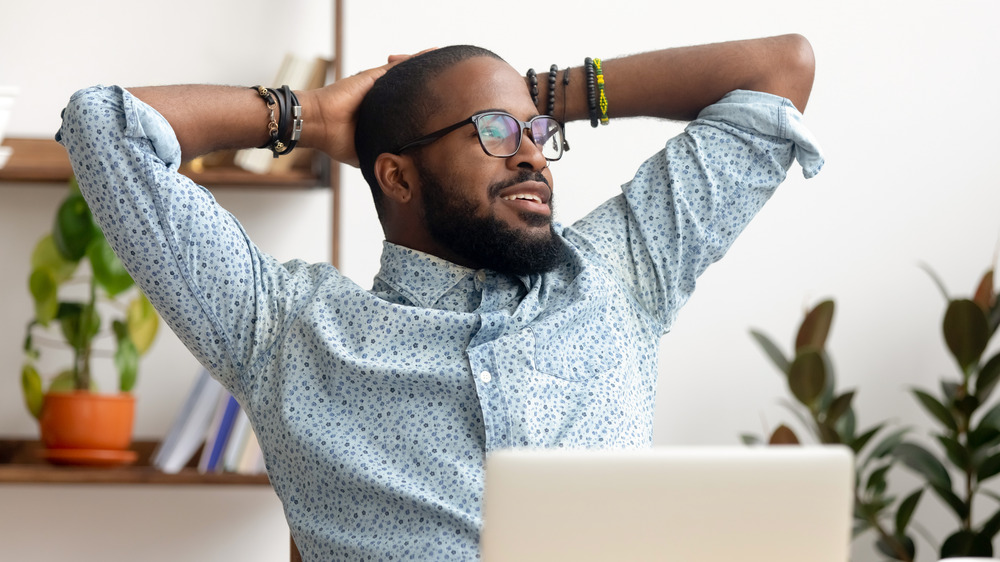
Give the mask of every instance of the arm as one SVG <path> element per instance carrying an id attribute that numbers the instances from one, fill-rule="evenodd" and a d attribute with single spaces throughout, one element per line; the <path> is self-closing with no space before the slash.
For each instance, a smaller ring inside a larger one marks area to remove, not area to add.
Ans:
<path id="1" fill-rule="evenodd" d="M 608 113 L 612 118 L 646 116 L 689 121 L 694 119 L 702 109 L 722 98 L 728 92 L 739 89 L 759 91 L 787 98 L 801 111 L 805 110 L 814 77 L 814 58 L 810 44 L 803 36 L 793 34 L 774 37 L 668 49 L 602 61 L 609 104 Z M 571 82 L 566 94 L 565 109 L 557 85 L 555 115 L 561 118 L 565 110 L 566 121 L 589 119 L 587 98 L 582 67 L 571 68 Z M 547 94 L 547 81 L 539 76 L 539 104 L 544 107 Z"/>
<path id="2" fill-rule="evenodd" d="M 806 105 L 813 78 L 812 52 L 803 38 L 791 36 L 668 50 L 607 61 L 605 68 L 611 118 L 638 115 L 691 120 L 684 133 L 668 141 L 666 147 L 644 163 L 633 180 L 624 185 L 622 193 L 567 230 L 566 236 L 600 257 L 665 331 L 694 289 L 698 277 L 712 263 L 721 258 L 782 181 L 793 160 L 799 160 L 806 178 L 815 175 L 823 164 L 819 149 L 801 123 L 798 110 Z M 589 119 L 583 87 L 567 100 L 567 118 Z"/>
<path id="3" fill-rule="evenodd" d="M 184 85 L 129 88 L 130 93 L 158 111 L 170 124 L 181 147 L 182 159 L 188 160 L 215 150 L 248 148 L 264 145 L 269 139 L 267 128 L 269 113 L 267 107 L 256 91 L 248 87 L 201 85 Z M 388 69 L 409 56 L 390 56 L 388 64 L 362 72 L 320 89 L 295 92 L 302 107 L 303 130 L 298 146 L 319 149 L 340 162 L 357 165 L 353 142 L 354 134 L 354 112 L 364 95 L 378 77 L 382 76 Z"/>

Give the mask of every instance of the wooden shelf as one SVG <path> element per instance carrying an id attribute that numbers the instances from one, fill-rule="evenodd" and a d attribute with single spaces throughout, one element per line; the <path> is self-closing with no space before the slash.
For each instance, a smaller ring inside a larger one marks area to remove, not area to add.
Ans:
<path id="1" fill-rule="evenodd" d="M 150 456 L 157 445 L 157 441 L 134 441 L 131 448 L 138 453 L 138 461 L 132 465 L 109 467 L 62 466 L 49 464 L 42 459 L 39 454 L 43 447 L 39 441 L 16 439 L 0 439 L 0 484 L 10 483 L 33 484 L 139 484 L 168 485 L 270 485 L 266 475 L 246 475 L 231 473 L 202 474 L 198 472 L 193 462 L 176 474 L 166 474 L 150 465 Z"/>
<path id="2" fill-rule="evenodd" d="M 241 187 L 280 189 L 295 189 L 326 188 L 330 186 L 330 162 L 328 158 L 307 149 L 299 149 L 305 152 L 312 152 L 311 157 L 305 156 L 299 159 L 306 166 L 293 168 L 280 173 L 258 174 L 241 169 L 223 159 L 221 164 L 207 166 L 195 172 L 188 166 L 182 167 L 182 172 L 197 183 L 210 188 Z M 72 175 L 72 169 L 65 149 L 53 139 L 6 138 L 2 145 L 13 148 L 13 153 L 4 167 L 0 169 L 0 182 L 66 183 Z"/>

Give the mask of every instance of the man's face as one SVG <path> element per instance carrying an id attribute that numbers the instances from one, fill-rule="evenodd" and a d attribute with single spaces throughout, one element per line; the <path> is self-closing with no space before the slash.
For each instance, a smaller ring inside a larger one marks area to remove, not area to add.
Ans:
<path id="1" fill-rule="evenodd" d="M 480 146 L 475 125 L 469 124 L 420 149 L 414 156 L 419 176 L 423 223 L 435 246 L 430 252 L 461 264 L 517 274 L 540 272 L 551 269 L 558 263 L 560 249 L 552 228 L 552 176 L 540 149 L 523 133 L 520 150 L 509 158 L 498 158 L 487 155 Z M 504 61 L 481 57 L 463 61 L 440 75 L 432 86 L 439 110 L 431 116 L 425 126 L 426 131 L 433 131 L 485 110 L 504 110 L 525 121 L 537 114 L 522 77 Z"/>
<path id="2" fill-rule="evenodd" d="M 526 229 L 516 227 L 499 218 L 494 205 L 490 205 L 483 213 L 474 199 L 460 189 L 451 189 L 434 174 L 418 163 L 421 184 L 425 223 L 433 240 L 482 267 L 506 273 L 521 275 L 549 271 L 557 265 L 561 256 L 561 246 L 551 226 L 551 214 L 523 212 L 518 219 L 531 227 Z M 525 170 L 516 179 L 490 186 L 487 195 L 495 201 L 503 191 L 524 182 L 545 181 L 540 173 Z M 538 228 L 548 230 L 538 235 L 532 231 Z M 551 196 L 547 204 L 552 208 Z"/>

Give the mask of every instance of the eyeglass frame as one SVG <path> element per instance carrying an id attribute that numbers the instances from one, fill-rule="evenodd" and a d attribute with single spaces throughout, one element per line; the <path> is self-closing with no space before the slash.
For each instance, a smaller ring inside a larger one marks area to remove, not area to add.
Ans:
<path id="1" fill-rule="evenodd" d="M 534 136 L 531 130 L 531 125 L 534 121 L 544 118 L 551 119 L 557 126 L 560 134 L 565 138 L 565 132 L 561 123 L 554 116 L 543 114 L 537 115 L 524 122 L 508 112 L 500 110 L 488 110 L 476 113 L 469 117 L 453 124 L 413 140 L 404 144 L 392 153 L 397 155 L 408 149 L 429 144 L 470 123 L 476 126 L 478 140 L 483 151 L 489 156 L 499 158 L 508 158 L 515 155 L 520 149 L 524 131 L 528 130 L 533 142 L 536 146 L 540 146 L 534 140 Z M 490 153 L 484 145 L 479 129 L 478 120 L 488 115 L 502 115 L 512 119 L 520 126 L 517 137 L 517 145 L 512 153 L 504 156 L 500 156 Z M 565 151 L 563 145 L 559 144 L 559 157 L 552 159 L 545 157 L 546 161 L 552 162 L 560 159 Z"/>

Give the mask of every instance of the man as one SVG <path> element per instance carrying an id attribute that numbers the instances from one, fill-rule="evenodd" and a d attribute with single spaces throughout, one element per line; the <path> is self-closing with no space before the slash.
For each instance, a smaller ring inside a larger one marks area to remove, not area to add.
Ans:
<path id="1" fill-rule="evenodd" d="M 305 560 L 394 559 L 466 560 L 476 557 L 485 452 L 509 446 L 641 447 L 651 445 L 658 344 L 705 268 L 720 257 L 785 176 L 796 157 L 810 177 L 823 162 L 799 120 L 811 90 L 814 60 L 807 41 L 795 35 L 645 53 L 601 63 L 609 117 L 646 116 L 697 121 L 644 164 L 619 195 L 571 227 L 552 223 L 553 174 L 549 164 L 563 152 L 558 122 L 539 116 L 551 98 L 558 121 L 593 118 L 597 65 L 560 72 L 553 98 L 542 78 L 536 106 L 522 75 L 491 53 L 465 46 L 440 49 L 362 73 L 320 90 L 301 92 L 301 146 L 317 147 L 341 162 L 359 163 L 371 186 L 386 238 L 380 272 L 371 291 L 363 290 L 327 264 L 280 263 L 256 249 L 236 222 L 202 189 L 175 172 L 180 161 L 212 150 L 267 145 L 281 153 L 290 123 L 276 123 L 273 114 L 292 115 L 266 91 L 226 87 L 96 88 L 76 93 L 65 112 L 60 135 L 89 204 L 115 250 L 173 330 L 246 407 L 264 449 L 269 474 Z"/>

